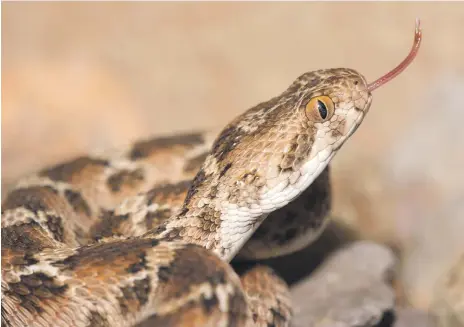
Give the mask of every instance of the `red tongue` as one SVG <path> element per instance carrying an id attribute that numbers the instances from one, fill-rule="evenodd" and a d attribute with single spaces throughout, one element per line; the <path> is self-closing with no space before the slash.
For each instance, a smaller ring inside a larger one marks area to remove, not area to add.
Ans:
<path id="1" fill-rule="evenodd" d="M 409 66 L 409 64 L 413 61 L 417 54 L 420 47 L 421 42 L 422 38 L 422 32 L 420 26 L 420 20 L 416 19 L 415 33 L 414 42 L 410 52 L 406 58 L 396 67 L 388 73 L 373 82 L 368 84 L 367 88 L 369 92 L 371 92 L 386 83 L 391 80 L 398 75 Z"/>

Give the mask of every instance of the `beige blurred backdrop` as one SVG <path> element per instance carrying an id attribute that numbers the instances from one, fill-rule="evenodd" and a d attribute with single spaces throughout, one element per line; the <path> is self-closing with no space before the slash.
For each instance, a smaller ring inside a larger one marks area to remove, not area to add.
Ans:
<path id="1" fill-rule="evenodd" d="M 362 126 L 334 160 L 335 216 L 364 236 L 388 243 L 401 250 L 404 298 L 415 306 L 427 308 L 431 305 L 437 281 L 460 253 L 461 243 L 451 245 L 455 251 L 445 263 L 439 261 L 450 252 L 447 240 L 456 228 L 456 219 L 450 217 L 449 229 L 436 229 L 446 223 L 442 211 L 449 209 L 462 185 L 462 147 L 464 143 L 461 127 L 464 116 L 464 41 L 464 3 L 282 3 L 135 3 L 121 2 L 9 3 L 2 3 L 2 184 L 5 190 L 21 176 L 45 166 L 97 148 L 111 148 L 141 137 L 220 126 L 248 108 L 281 92 L 298 76 L 304 72 L 322 68 L 347 67 L 360 71 L 369 80 L 376 79 L 399 63 L 407 54 L 412 44 L 415 18 L 421 17 L 423 32 L 423 45 L 415 62 L 398 78 L 375 92 L 372 107 Z M 418 277 L 418 270 L 429 272 L 432 277 Z M 438 232 L 441 238 L 431 242 Z"/>

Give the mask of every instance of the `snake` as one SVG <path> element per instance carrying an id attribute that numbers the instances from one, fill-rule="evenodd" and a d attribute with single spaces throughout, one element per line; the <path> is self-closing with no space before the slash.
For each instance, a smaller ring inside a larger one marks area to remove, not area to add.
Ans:
<path id="1" fill-rule="evenodd" d="M 393 70 L 370 83 L 357 71 L 347 68 L 320 69 L 302 74 L 282 93 L 245 111 L 220 130 L 176 134 L 141 140 L 120 149 L 91 153 L 47 168 L 19 180 L 2 201 L 1 239 L 2 249 L 2 326 L 74 326 L 78 327 L 157 326 L 289 326 L 293 314 L 288 286 L 272 269 L 259 263 L 260 259 L 283 256 L 306 247 L 320 235 L 327 223 L 331 200 L 329 162 L 360 125 L 370 108 L 373 91 L 399 74 L 413 61 L 419 49 L 422 33 L 417 19 L 413 46 L 407 57 Z M 257 261 L 256 265 L 240 274 L 231 267 L 231 259 Z"/>

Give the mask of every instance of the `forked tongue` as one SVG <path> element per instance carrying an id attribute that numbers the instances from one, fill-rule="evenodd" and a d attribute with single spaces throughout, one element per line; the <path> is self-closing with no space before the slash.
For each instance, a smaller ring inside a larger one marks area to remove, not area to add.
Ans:
<path id="1" fill-rule="evenodd" d="M 369 92 L 371 92 L 394 78 L 407 68 L 416 56 L 420 47 L 422 36 L 422 32 L 420 26 L 420 20 L 416 19 L 415 31 L 414 42 L 409 54 L 399 65 L 389 72 L 376 80 L 368 84 L 367 88 Z"/>

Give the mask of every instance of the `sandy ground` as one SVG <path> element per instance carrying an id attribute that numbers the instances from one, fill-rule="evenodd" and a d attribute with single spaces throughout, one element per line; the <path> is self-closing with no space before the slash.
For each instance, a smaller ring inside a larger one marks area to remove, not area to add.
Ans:
<path id="1" fill-rule="evenodd" d="M 454 129 L 457 134 L 450 135 L 448 126 L 464 119 L 464 110 L 444 116 L 448 109 L 464 102 L 461 95 L 464 72 L 464 3 L 119 3 L 7 3 L 2 7 L 2 185 L 6 188 L 21 176 L 49 164 L 98 148 L 114 147 L 140 137 L 223 125 L 244 110 L 281 92 L 302 72 L 329 67 L 350 67 L 362 72 L 368 80 L 373 80 L 391 69 L 402 60 L 412 44 L 415 17 L 421 17 L 424 36 L 422 48 L 414 64 L 396 80 L 376 91 L 370 113 L 363 125 L 334 161 L 335 214 L 362 235 L 399 246 L 407 254 L 412 245 L 421 211 L 404 205 L 404 199 L 416 193 L 414 201 L 424 201 L 437 212 L 457 192 L 460 169 L 443 168 L 443 161 L 463 162 L 462 155 L 456 153 L 456 140 L 464 138 L 459 126 Z M 422 292 L 423 286 L 415 286 L 422 291 L 409 291 L 408 301 L 419 307 L 429 306 L 432 291 Z M 439 181 L 423 179 L 432 168 L 440 172 Z M 437 164 L 431 168 L 427 161 L 436 157 L 440 154 Z M 426 143 L 435 133 L 442 142 Z M 404 183 L 405 178 L 418 172 L 423 173 Z M 416 141 L 405 147 L 405 142 L 414 137 Z M 406 216 L 399 224 L 398 211 Z"/>

